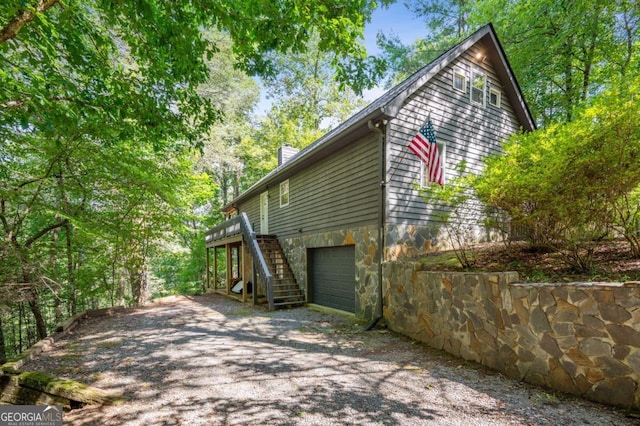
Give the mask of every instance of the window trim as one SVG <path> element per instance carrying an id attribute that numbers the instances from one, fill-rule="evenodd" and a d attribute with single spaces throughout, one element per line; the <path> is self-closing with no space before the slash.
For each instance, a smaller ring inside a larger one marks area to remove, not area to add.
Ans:
<path id="1" fill-rule="evenodd" d="M 461 70 L 457 69 L 453 69 L 452 76 L 452 85 L 453 89 L 462 92 L 466 94 L 467 82 L 467 77 L 465 73 Z M 456 87 L 456 77 L 460 77 L 462 82 L 462 88 L 460 88 Z"/>
<path id="2" fill-rule="evenodd" d="M 472 70 L 471 74 L 470 89 L 470 93 L 469 100 L 470 98 L 470 103 L 475 105 L 486 106 L 486 97 L 487 77 L 485 73 L 479 70 Z M 482 91 L 482 101 L 480 102 L 474 100 L 474 89 Z M 476 76 L 482 77 L 483 83 L 481 89 L 474 86 L 474 81 Z"/>
<path id="3" fill-rule="evenodd" d="M 290 201 L 290 190 L 289 179 L 288 179 L 281 182 L 280 181 L 279 188 L 279 204 L 282 209 L 282 207 L 286 207 L 289 205 Z M 283 203 L 283 197 L 286 196 L 286 202 Z M 283 187 L 285 187 L 287 192 L 283 192 Z"/>
<path id="4" fill-rule="evenodd" d="M 501 108 L 501 92 L 498 88 L 490 87 L 489 92 L 489 104 L 497 108 Z M 491 96 L 492 94 L 496 94 L 496 98 L 497 102 L 493 103 L 491 100 Z"/>
<path id="5" fill-rule="evenodd" d="M 446 184 L 447 181 L 446 177 L 447 165 L 447 145 L 445 141 L 437 141 L 438 148 L 441 164 L 443 175 L 443 184 Z M 420 174 L 419 178 L 420 188 L 425 188 L 431 185 L 435 185 L 435 182 L 430 182 L 425 180 L 427 176 L 427 165 L 420 161 Z"/>

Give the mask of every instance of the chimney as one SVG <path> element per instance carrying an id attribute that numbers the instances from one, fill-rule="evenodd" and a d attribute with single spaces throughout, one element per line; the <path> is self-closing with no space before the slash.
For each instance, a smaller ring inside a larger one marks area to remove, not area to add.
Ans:
<path id="1" fill-rule="evenodd" d="M 278 166 L 280 166 L 287 162 L 292 157 L 299 152 L 299 150 L 295 148 L 294 148 L 289 144 L 285 144 L 285 145 L 278 148 Z"/>

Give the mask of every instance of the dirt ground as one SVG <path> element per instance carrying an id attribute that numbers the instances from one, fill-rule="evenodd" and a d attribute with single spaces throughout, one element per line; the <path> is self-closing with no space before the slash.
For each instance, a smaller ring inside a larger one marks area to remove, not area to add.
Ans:
<path id="1" fill-rule="evenodd" d="M 330 425 L 337 424 L 366 425 L 633 425 L 639 421 L 611 408 L 564 395 L 560 395 L 505 378 L 496 372 L 457 359 L 381 328 L 364 332 L 364 325 L 347 316 L 319 312 L 306 308 L 267 312 L 219 295 L 180 298 L 107 317 L 88 320 L 56 344 L 55 348 L 42 354 L 24 367 L 84 382 L 100 388 L 122 392 L 129 402 L 113 407 L 84 407 L 65 414 L 65 425 Z"/>
<path id="2" fill-rule="evenodd" d="M 594 246 L 593 261 L 593 270 L 589 272 L 582 272 L 574 270 L 566 261 L 560 253 L 543 250 L 539 248 L 532 248 L 523 242 L 512 242 L 508 246 L 503 243 L 485 243 L 476 245 L 468 254 L 473 259 L 473 266 L 470 270 L 483 271 L 515 271 L 519 273 L 520 279 L 526 282 L 632 281 L 640 281 L 640 259 L 633 256 L 628 244 L 623 240 L 609 240 L 601 242 Z M 464 270 L 456 259 L 453 251 L 443 251 L 424 256 L 419 259 L 428 270 L 446 270 L 459 271 Z"/>

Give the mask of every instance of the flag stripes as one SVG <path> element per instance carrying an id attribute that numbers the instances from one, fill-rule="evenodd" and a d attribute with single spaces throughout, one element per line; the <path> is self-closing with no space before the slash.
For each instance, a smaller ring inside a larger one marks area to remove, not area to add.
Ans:
<path id="1" fill-rule="evenodd" d="M 426 125 L 422 126 L 418 132 L 409 143 L 408 148 L 423 162 L 427 169 L 428 174 L 427 178 L 429 182 L 437 183 L 442 186 L 443 184 L 443 171 L 434 129 L 430 118 Z"/>

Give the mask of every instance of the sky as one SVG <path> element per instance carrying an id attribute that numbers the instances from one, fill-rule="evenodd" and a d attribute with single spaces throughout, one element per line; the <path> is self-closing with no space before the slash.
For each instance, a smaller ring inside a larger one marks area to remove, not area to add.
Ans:
<path id="1" fill-rule="evenodd" d="M 389 35 L 394 34 L 399 37 L 403 44 L 409 44 L 420 38 L 425 38 L 427 35 L 426 25 L 418 19 L 414 18 L 412 14 L 406 7 L 404 3 L 412 0 L 398 0 L 387 8 L 378 8 L 372 15 L 371 23 L 366 24 L 364 34 L 365 39 L 364 43 L 369 55 L 375 55 L 381 53 L 376 44 L 376 37 L 379 32 Z M 267 99 L 263 89 L 261 92 L 261 98 L 257 108 L 259 116 L 266 114 L 271 102 Z M 377 87 L 363 93 L 364 98 L 370 102 L 376 99 L 386 91 L 382 87 Z"/>
<path id="2" fill-rule="evenodd" d="M 365 38 L 364 43 L 368 53 L 371 55 L 376 55 L 380 53 L 380 49 L 376 46 L 376 36 L 380 32 L 388 36 L 394 35 L 398 37 L 403 44 L 412 44 L 415 40 L 427 37 L 427 29 L 425 23 L 414 17 L 412 13 L 407 9 L 404 3 L 412 0 L 398 0 L 387 8 L 378 8 L 372 15 L 371 23 L 366 24 L 364 34 Z M 381 87 L 376 87 L 363 93 L 364 98 L 369 102 L 373 101 L 382 95 L 386 91 Z"/>
<path id="3" fill-rule="evenodd" d="M 370 54 L 378 54 L 379 50 L 376 45 L 376 34 L 381 31 L 386 35 L 394 34 L 397 35 L 404 44 L 408 44 L 420 38 L 425 38 L 427 34 L 426 25 L 418 19 L 414 17 L 404 4 L 406 0 L 398 0 L 387 8 L 379 8 L 373 13 L 371 22 L 366 25 L 364 34 L 365 36 L 365 46 Z"/>

